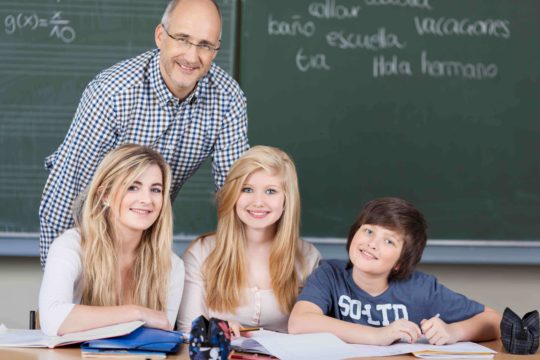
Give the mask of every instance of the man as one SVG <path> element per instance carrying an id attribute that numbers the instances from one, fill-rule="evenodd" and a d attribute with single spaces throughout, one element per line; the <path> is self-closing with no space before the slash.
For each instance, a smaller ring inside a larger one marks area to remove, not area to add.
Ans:
<path id="1" fill-rule="evenodd" d="M 221 186 L 230 166 L 248 147 L 246 101 L 237 83 L 213 62 L 220 45 L 221 17 L 215 0 L 172 0 L 167 7 L 160 24 L 155 29 L 156 49 L 119 63 L 97 75 L 89 84 L 83 94 L 72 124 L 62 144 L 45 162 L 50 173 L 44 189 L 40 209 L 40 248 L 41 262 L 44 267 L 50 243 L 64 230 L 73 226 L 72 207 L 74 199 L 89 183 L 98 164 L 108 151 L 124 143 L 137 143 L 150 146 L 162 154 L 171 167 L 173 178 L 171 193 L 173 200 L 182 186 L 208 156 L 212 156 L 212 170 L 217 189 Z"/>

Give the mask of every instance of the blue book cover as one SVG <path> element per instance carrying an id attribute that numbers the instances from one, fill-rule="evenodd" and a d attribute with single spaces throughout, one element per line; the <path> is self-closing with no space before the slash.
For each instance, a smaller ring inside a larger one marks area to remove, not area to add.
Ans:
<path id="1" fill-rule="evenodd" d="M 185 336 L 182 332 L 176 331 L 169 331 L 145 327 L 141 327 L 127 335 L 106 339 L 88 341 L 82 344 L 82 349 L 116 349 L 137 350 L 154 351 L 168 353 L 173 353 L 178 351 L 181 344 L 184 342 Z"/>

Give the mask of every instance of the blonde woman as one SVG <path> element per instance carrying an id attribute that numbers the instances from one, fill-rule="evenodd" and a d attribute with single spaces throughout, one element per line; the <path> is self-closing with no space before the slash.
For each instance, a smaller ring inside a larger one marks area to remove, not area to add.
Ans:
<path id="1" fill-rule="evenodd" d="M 169 192 L 171 179 L 170 170 L 160 154 L 147 147 L 129 144 L 120 147 L 107 154 L 99 166 L 84 198 L 75 214 L 76 227 L 68 230 L 54 241 L 49 253 L 39 296 L 40 321 L 43 331 L 49 335 L 59 335 L 135 320 L 144 320 L 147 326 L 163 329 L 171 329 L 176 319 L 183 288 L 184 268 L 182 260 L 172 252 L 172 213 Z"/>
<path id="2" fill-rule="evenodd" d="M 232 165 L 223 187 L 217 194 L 218 222 L 216 234 L 204 235 L 194 241 L 183 255 L 186 271 L 185 290 L 179 317 L 179 328 L 188 332 L 193 319 L 200 315 L 228 320 L 235 335 L 239 335 L 240 326 L 259 327 L 280 331 L 287 331 L 288 316 L 307 275 L 318 265 L 320 255 L 315 247 L 299 238 L 300 200 L 295 166 L 287 154 L 276 148 L 264 146 L 254 146 Z"/>

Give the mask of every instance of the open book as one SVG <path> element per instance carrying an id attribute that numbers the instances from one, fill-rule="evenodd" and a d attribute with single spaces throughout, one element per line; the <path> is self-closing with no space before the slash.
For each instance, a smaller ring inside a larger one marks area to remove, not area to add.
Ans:
<path id="1" fill-rule="evenodd" d="M 119 336 L 128 334 L 145 324 L 143 321 L 133 321 L 131 322 L 123 323 L 90 330 L 67 334 L 62 336 L 47 336 L 40 330 L 4 330 L 0 332 L 0 347 L 46 347 L 50 348 L 92 340 Z"/>
<path id="2" fill-rule="evenodd" d="M 234 348 L 270 354 L 284 360 L 292 359 L 296 360 L 335 359 L 358 357 L 372 357 L 397 355 L 410 353 L 418 357 L 427 358 L 449 359 L 454 358 L 492 358 L 495 351 L 475 343 L 469 342 L 463 342 L 450 345 L 437 346 L 429 344 L 425 341 L 413 344 L 403 343 L 398 343 L 388 346 L 347 344 L 331 333 L 318 333 L 294 335 L 283 334 L 265 330 L 250 332 L 251 338 L 238 338 L 233 340 L 232 344 Z"/>

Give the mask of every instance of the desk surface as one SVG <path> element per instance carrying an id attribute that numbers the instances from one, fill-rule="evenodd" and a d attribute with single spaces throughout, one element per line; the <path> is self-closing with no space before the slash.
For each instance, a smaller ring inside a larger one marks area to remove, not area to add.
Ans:
<path id="1" fill-rule="evenodd" d="M 51 349 L 21 348 L 4 348 L 0 349 L 0 360 L 68 360 L 81 359 L 81 353 L 79 348 L 73 347 L 68 348 Z M 496 341 L 486 342 L 481 344 L 497 351 L 493 360 L 540 360 L 540 350 L 534 355 L 514 355 L 504 352 L 501 341 Z M 168 355 L 167 360 L 188 360 L 187 346 L 184 346 L 181 352 L 177 355 Z M 401 355 L 397 356 L 391 356 L 392 360 L 409 360 L 416 359 L 411 355 Z M 362 357 L 357 359 L 366 360 L 381 360 L 381 357 L 373 358 Z"/>

